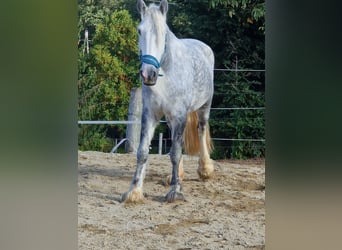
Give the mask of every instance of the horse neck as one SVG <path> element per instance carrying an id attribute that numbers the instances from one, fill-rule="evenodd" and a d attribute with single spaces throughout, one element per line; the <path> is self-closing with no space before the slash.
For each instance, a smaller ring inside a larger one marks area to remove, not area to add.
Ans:
<path id="1" fill-rule="evenodd" d="M 167 26 L 165 49 L 161 65 L 161 67 L 165 69 L 168 68 L 169 65 L 172 64 L 173 60 L 172 51 L 175 46 L 179 43 L 179 40 L 169 28 Z"/>

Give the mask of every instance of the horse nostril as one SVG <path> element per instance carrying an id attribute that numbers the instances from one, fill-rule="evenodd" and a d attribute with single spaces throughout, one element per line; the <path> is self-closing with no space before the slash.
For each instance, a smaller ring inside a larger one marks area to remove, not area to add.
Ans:
<path id="1" fill-rule="evenodd" d="M 142 78 L 144 80 L 148 78 L 148 76 L 146 72 L 147 71 L 141 70 L 140 71 L 140 75 Z"/>

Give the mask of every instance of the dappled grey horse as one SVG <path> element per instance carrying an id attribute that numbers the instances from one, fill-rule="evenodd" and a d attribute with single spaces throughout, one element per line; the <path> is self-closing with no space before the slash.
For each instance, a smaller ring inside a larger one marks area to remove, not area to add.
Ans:
<path id="1" fill-rule="evenodd" d="M 199 153 L 199 161 L 198 174 L 203 179 L 209 178 L 214 170 L 213 164 L 210 158 L 211 144 L 208 122 L 213 93 L 213 79 L 214 57 L 212 50 L 206 44 L 194 39 L 178 39 L 170 30 L 166 23 L 166 16 L 168 9 L 168 4 L 167 0 L 161 0 L 159 7 L 153 4 L 147 7 L 143 1 L 139 0 L 137 5 L 141 16 L 141 21 L 138 27 L 140 56 L 141 63 L 140 74 L 143 83 L 142 88 L 143 107 L 140 143 L 137 154 L 137 167 L 129 191 L 122 195 L 122 202 L 140 202 L 144 199 L 142 187 L 145 175 L 150 143 L 160 119 L 165 115 L 172 132 L 172 146 L 170 152 L 170 156 L 172 164 L 172 175 L 170 183 L 171 187 L 166 196 L 168 202 L 185 199 L 182 193 L 183 166 L 182 155 L 183 136 L 185 149 L 188 154 L 194 155 Z"/>

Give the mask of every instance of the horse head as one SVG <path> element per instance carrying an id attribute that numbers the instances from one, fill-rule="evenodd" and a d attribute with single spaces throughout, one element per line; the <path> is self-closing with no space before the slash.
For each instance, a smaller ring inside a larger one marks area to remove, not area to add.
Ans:
<path id="1" fill-rule="evenodd" d="M 162 0 L 159 6 L 152 4 L 148 8 L 143 0 L 138 0 L 137 7 L 139 12 L 141 16 L 141 21 L 138 26 L 139 42 L 140 58 L 141 64 L 140 71 L 140 75 L 144 84 L 151 86 L 156 84 L 159 75 L 159 71 L 165 50 L 166 42 L 167 25 L 166 24 L 166 16 L 168 8 L 168 4 L 167 0 Z"/>

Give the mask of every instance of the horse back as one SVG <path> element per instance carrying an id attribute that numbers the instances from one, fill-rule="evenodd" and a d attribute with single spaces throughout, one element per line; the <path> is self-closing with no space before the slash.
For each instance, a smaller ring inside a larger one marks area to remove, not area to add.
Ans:
<path id="1" fill-rule="evenodd" d="M 186 38 L 188 39 L 180 39 L 180 40 L 188 49 L 187 51 L 191 53 L 192 51 L 194 59 L 206 62 L 207 66 L 211 66 L 209 67 L 213 69 L 214 67 L 214 54 L 212 50 L 208 45 L 203 42 L 196 39 L 192 39 Z"/>

